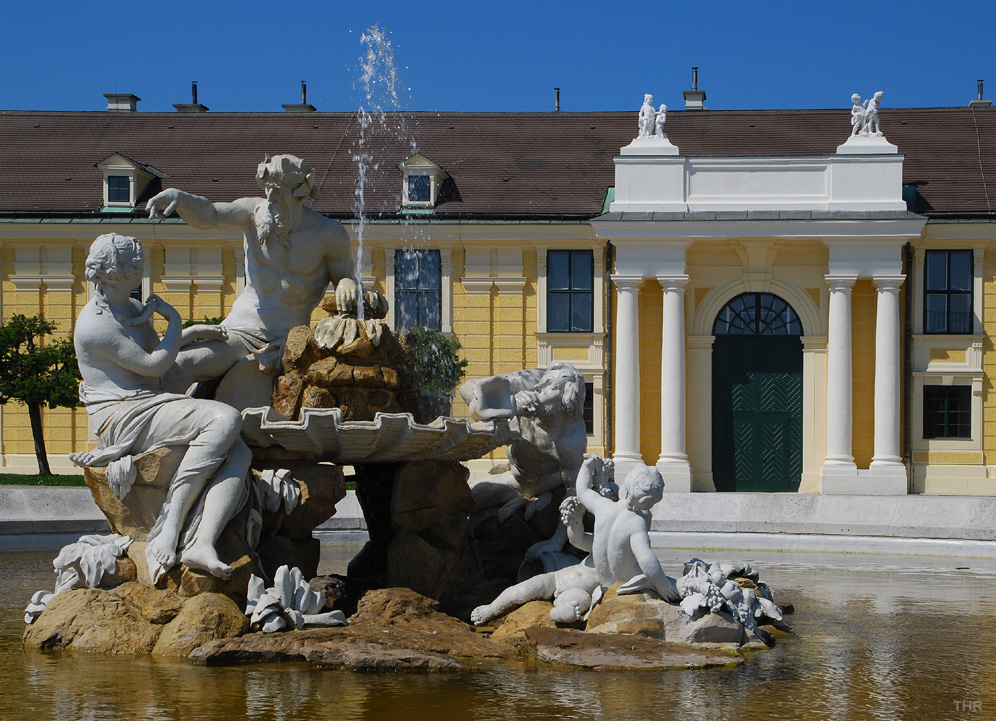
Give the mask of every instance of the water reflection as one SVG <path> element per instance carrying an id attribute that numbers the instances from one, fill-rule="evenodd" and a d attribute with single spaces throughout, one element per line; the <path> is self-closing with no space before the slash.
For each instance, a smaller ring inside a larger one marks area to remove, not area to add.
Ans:
<path id="1" fill-rule="evenodd" d="M 798 612 L 789 619 L 799 633 L 794 637 L 734 668 L 695 671 L 610 673 L 550 670 L 523 662 L 484 673 L 375 675 L 321 670 L 298 664 L 204 668 L 168 660 L 64 653 L 23 653 L 20 648 L 23 608 L 32 591 L 51 585 L 50 553 L 1 553 L 0 558 L 0 717 L 12 719 L 177 719 L 300 719 L 304 718 L 505 721 L 513 719 L 803 719 L 996 718 L 996 561 L 814 555 L 755 554 L 749 559 L 783 599 L 793 601 Z M 323 570 L 342 568 L 355 549 L 324 549 Z M 665 567 L 674 570 L 687 554 L 663 555 Z"/>

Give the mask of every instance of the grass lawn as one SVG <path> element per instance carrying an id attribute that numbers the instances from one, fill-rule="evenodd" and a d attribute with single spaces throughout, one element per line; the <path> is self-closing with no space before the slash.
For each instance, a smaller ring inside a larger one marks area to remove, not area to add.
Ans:
<path id="1" fill-rule="evenodd" d="M 30 485 L 53 486 L 85 486 L 83 475 L 49 475 L 27 474 L 6 474 L 0 473 L 0 485 Z"/>

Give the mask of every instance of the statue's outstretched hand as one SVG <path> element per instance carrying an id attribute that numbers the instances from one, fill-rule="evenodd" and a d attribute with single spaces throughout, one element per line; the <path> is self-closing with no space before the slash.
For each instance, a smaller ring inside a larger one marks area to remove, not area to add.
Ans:
<path id="1" fill-rule="evenodd" d="M 173 215 L 180 199 L 180 191 L 170 188 L 159 193 L 148 201 L 146 208 L 150 218 L 163 218 Z"/>
<path id="2" fill-rule="evenodd" d="M 80 467 L 88 467 L 96 456 L 93 452 L 84 452 L 80 453 L 72 453 L 68 455 L 71 462 Z"/>
<path id="3" fill-rule="evenodd" d="M 356 280 L 350 277 L 343 277 L 338 283 L 335 292 L 336 306 L 339 313 L 350 312 L 356 310 L 357 290 L 358 286 Z"/>

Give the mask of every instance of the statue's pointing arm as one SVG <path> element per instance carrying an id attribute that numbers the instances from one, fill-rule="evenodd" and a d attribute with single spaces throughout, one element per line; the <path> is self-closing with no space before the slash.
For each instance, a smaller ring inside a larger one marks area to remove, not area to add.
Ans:
<path id="1" fill-rule="evenodd" d="M 252 215 L 260 199 L 244 198 L 228 203 L 213 203 L 205 198 L 169 187 L 148 201 L 146 208 L 151 218 L 164 218 L 176 214 L 188 224 L 204 230 L 227 229 L 241 229 L 252 220 Z"/>

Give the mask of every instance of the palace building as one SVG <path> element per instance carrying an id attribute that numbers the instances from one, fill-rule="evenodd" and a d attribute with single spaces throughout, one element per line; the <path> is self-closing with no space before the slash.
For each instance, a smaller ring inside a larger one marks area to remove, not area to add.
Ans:
<path id="1" fill-rule="evenodd" d="M 150 221 L 143 205 L 155 193 L 172 186 L 219 202 L 260 195 L 254 171 L 266 154 L 289 153 L 309 160 L 321 195 L 311 208 L 344 223 L 356 247 L 363 282 L 388 296 L 393 327 L 415 324 L 436 329 L 460 342 L 471 378 L 568 361 L 585 376 L 589 451 L 613 457 L 622 470 L 636 463 L 657 464 L 671 491 L 765 491 L 850 494 L 996 494 L 996 111 L 984 100 L 962 108 L 880 109 L 881 136 L 852 136 L 850 109 L 729 111 L 697 109 L 669 112 L 658 133 L 638 138 L 638 113 L 415 113 L 387 116 L 385 126 L 363 127 L 355 113 L 325 113 L 294 105 L 283 113 L 212 113 L 198 105 L 179 105 L 176 113 L 141 113 L 134 95 L 109 95 L 106 112 L 0 111 L 0 314 L 43 314 L 67 334 L 88 295 L 82 264 L 92 238 L 110 231 L 139 237 L 149 254 L 142 294 L 158 293 L 189 319 L 224 316 L 243 286 L 243 240 L 240 235 L 200 231 L 175 218 Z M 52 468 L 69 472 L 68 452 L 93 446 L 82 410 L 44 411 Z M 0 419 L 1 466 L 12 471 L 35 471 L 27 409 L 8 403 Z M 492 463 L 470 464 L 481 473 Z"/>

